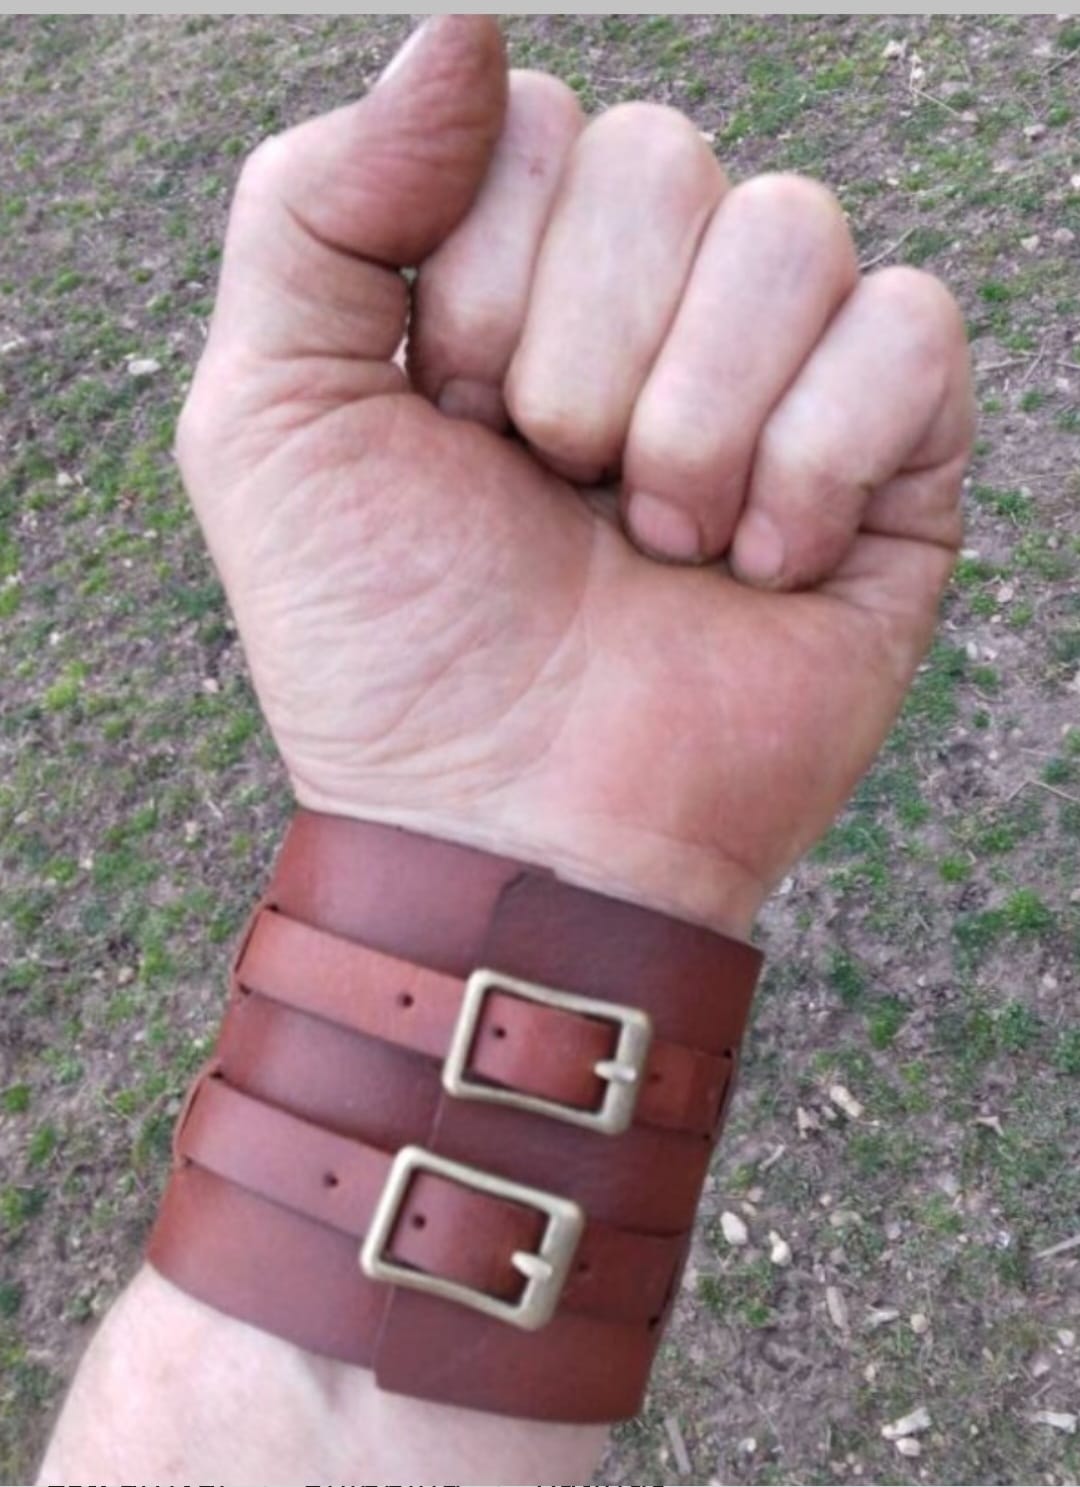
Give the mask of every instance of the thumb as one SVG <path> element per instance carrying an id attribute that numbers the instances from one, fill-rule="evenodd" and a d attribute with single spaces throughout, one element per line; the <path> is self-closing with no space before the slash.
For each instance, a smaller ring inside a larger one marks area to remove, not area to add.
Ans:
<path id="1" fill-rule="evenodd" d="M 495 21 L 479 15 L 434 17 L 413 34 L 366 98 L 307 122 L 261 144 L 245 165 L 232 206 L 212 334 L 214 341 L 241 336 L 244 350 L 278 357 L 319 354 L 384 359 L 392 355 L 404 329 L 405 296 L 399 276 L 387 270 L 415 264 L 434 250 L 468 211 L 478 191 L 502 125 L 508 82 L 502 39 Z"/>

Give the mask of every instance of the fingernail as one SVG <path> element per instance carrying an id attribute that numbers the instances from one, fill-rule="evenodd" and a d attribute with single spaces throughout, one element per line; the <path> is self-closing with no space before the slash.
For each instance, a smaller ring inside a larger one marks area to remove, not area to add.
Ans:
<path id="1" fill-rule="evenodd" d="M 782 574 L 785 555 L 783 538 L 773 519 L 763 511 L 749 511 L 738 526 L 732 549 L 732 565 L 738 576 L 753 584 L 767 585 L 775 583 Z"/>
<path id="2" fill-rule="evenodd" d="M 380 87 L 392 78 L 400 69 L 407 59 L 415 50 L 428 28 L 428 20 L 415 29 L 391 59 L 376 81 L 374 87 Z"/>
<path id="3" fill-rule="evenodd" d="M 627 524 L 635 541 L 643 548 L 659 556 L 680 561 L 698 561 L 703 555 L 703 536 L 697 522 L 684 510 L 645 491 L 635 491 L 630 497 L 627 508 Z"/>

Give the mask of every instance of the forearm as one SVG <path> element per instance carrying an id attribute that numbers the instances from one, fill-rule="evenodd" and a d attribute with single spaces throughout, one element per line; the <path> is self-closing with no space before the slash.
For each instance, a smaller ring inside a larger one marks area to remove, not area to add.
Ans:
<path id="1" fill-rule="evenodd" d="M 489 1483 L 590 1480 L 603 1450 L 606 1428 L 538 1423 L 442 1406 L 379 1391 L 369 1371 L 315 1356 L 208 1308 L 144 1267 L 113 1307 L 84 1357 L 42 1465 L 39 1482 L 205 1480 L 251 1483 L 434 1481 Z"/>

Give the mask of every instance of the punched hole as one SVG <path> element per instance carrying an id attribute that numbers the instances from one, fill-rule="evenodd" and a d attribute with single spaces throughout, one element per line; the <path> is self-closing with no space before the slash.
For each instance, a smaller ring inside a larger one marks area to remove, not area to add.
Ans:
<path id="1" fill-rule="evenodd" d="M 663 1076 L 657 1071 L 651 1071 L 647 1081 L 649 1085 L 655 1085 L 661 1082 Z"/>
<path id="2" fill-rule="evenodd" d="M 591 1273 L 591 1266 L 589 1260 L 581 1260 L 576 1267 L 576 1273 L 579 1275 L 585 1275 Z"/>
<path id="3" fill-rule="evenodd" d="M 403 991 L 399 993 L 396 999 L 398 1005 L 404 1009 L 409 1009 L 414 1005 L 415 999 L 412 994 Z"/>
<path id="4" fill-rule="evenodd" d="M 339 1184 L 339 1178 L 334 1172 L 326 1172 L 323 1177 L 324 1186 L 329 1189 L 336 1188 Z"/>
<path id="5" fill-rule="evenodd" d="M 491 1030 L 493 1037 L 501 1040 L 506 1038 L 507 1034 L 505 1027 L 499 1026 L 494 1026 Z"/>
<path id="6" fill-rule="evenodd" d="M 650 1331 L 654 1330 L 659 1326 L 663 1319 L 662 1314 L 658 1314 L 648 1318 L 648 1327 Z"/>
<path id="7" fill-rule="evenodd" d="M 410 1221 L 413 1228 L 417 1230 L 423 1230 L 426 1226 L 427 1220 L 425 1215 L 418 1213 L 412 1215 Z"/>

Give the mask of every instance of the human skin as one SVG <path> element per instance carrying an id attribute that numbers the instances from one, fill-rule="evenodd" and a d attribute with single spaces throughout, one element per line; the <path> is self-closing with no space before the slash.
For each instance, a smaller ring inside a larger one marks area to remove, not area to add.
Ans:
<path id="1" fill-rule="evenodd" d="M 301 803 L 319 810 L 399 824 L 546 865 L 568 880 L 742 935 L 773 884 L 831 822 L 884 739 L 927 644 L 961 534 L 958 495 L 973 428 L 968 362 L 960 313 L 936 279 L 904 268 L 861 277 L 843 214 L 822 186 L 783 175 L 732 186 L 693 125 L 669 109 L 633 103 L 586 124 L 571 93 L 550 77 L 507 73 L 497 27 L 480 16 L 430 22 L 366 99 L 265 143 L 246 164 L 235 197 L 212 329 L 177 434 L 183 475 L 236 616 L 260 702 Z M 114 1307 L 87 1351 L 47 1452 L 40 1481 L 585 1481 L 595 1469 L 605 1431 L 503 1419 L 381 1393 L 366 1371 L 320 1358 L 209 1310 L 144 1267 Z M 411 297 L 407 363 L 398 353 Z M 421 265 L 411 290 L 397 266 Z"/>

